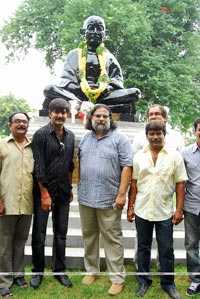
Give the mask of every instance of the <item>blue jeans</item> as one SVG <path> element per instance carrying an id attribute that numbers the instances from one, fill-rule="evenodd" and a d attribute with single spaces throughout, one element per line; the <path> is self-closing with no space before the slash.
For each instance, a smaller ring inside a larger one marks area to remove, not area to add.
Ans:
<path id="1" fill-rule="evenodd" d="M 158 246 L 159 259 L 160 263 L 161 272 L 170 273 L 169 275 L 160 275 L 160 283 L 163 290 L 167 290 L 172 287 L 175 287 L 174 282 L 174 274 L 170 274 L 174 272 L 174 261 L 173 238 L 173 228 L 172 217 L 166 220 L 162 221 L 149 221 L 141 218 L 135 215 L 135 220 L 138 237 L 138 272 L 140 273 L 144 272 L 144 275 L 138 274 L 138 282 L 141 283 L 151 284 L 152 280 L 149 275 L 150 269 L 151 248 L 153 236 L 153 230 L 155 225 L 156 238 Z"/>
<path id="2" fill-rule="evenodd" d="M 185 245 L 187 261 L 187 270 L 192 281 L 199 283 L 200 281 L 200 275 L 196 273 L 200 273 L 200 256 L 199 252 L 200 248 L 199 244 L 200 240 L 200 215 L 196 215 L 186 212 L 184 212 L 184 216 L 185 234 Z"/>
<path id="3" fill-rule="evenodd" d="M 54 235 L 53 240 L 53 251 L 52 268 L 53 272 L 63 272 L 66 268 L 65 252 L 66 242 L 66 237 L 68 228 L 69 208 L 69 202 L 62 202 L 64 203 L 59 202 L 52 205 L 52 211 L 53 231 Z M 49 213 L 41 209 L 41 202 L 39 198 L 35 198 L 34 215 L 33 221 L 32 240 L 32 259 L 33 267 L 32 272 L 44 272 L 45 264 L 45 242 L 47 225 Z"/>

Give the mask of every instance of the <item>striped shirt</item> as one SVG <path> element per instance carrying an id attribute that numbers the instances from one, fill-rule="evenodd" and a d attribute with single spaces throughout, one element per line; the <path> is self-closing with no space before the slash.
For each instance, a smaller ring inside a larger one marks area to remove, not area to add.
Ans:
<path id="1" fill-rule="evenodd" d="M 36 181 L 40 181 L 48 190 L 53 200 L 58 197 L 61 200 L 65 200 L 69 199 L 70 185 L 68 177 L 69 173 L 73 171 L 74 167 L 73 161 L 74 147 L 74 134 L 69 130 L 64 127 L 63 130 L 63 137 L 60 142 L 57 137 L 53 126 L 50 121 L 49 124 L 37 130 L 33 137 L 32 144 L 33 153 L 35 161 L 34 176 Z"/>
<path id="2" fill-rule="evenodd" d="M 80 177 L 80 180 L 78 188 L 78 199 L 80 204 L 95 208 L 111 208 L 116 196 L 117 196 L 121 178 L 121 167 L 128 166 L 132 166 L 132 146 L 127 136 L 118 129 L 108 131 L 102 138 L 97 138 L 96 134 L 92 131 L 88 132 L 83 138 L 79 146 Z"/>
<path id="3" fill-rule="evenodd" d="M 190 145 L 184 149 L 182 153 L 184 160 L 188 177 L 188 179 L 186 183 L 186 188 L 184 206 L 184 210 L 187 212 L 197 215 L 199 215 L 200 211 L 200 147 L 199 149 L 197 143 L 193 143 L 195 144 Z"/>

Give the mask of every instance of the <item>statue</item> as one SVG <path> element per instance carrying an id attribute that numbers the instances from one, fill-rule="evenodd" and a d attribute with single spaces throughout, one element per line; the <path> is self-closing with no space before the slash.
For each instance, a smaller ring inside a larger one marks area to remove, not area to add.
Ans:
<path id="1" fill-rule="evenodd" d="M 84 41 L 80 42 L 79 48 L 73 50 L 68 53 L 64 66 L 63 72 L 59 86 L 53 85 L 48 85 L 44 91 L 45 99 L 43 103 L 43 108 L 40 112 L 40 116 L 48 115 L 48 110 L 49 102 L 53 99 L 59 97 L 63 98 L 68 101 L 76 100 L 80 103 L 84 101 L 90 101 L 94 103 L 102 103 L 109 106 L 112 112 L 125 114 L 131 116 L 126 121 L 135 121 L 135 115 L 136 111 L 135 107 L 135 103 L 140 97 L 140 89 L 134 88 L 124 89 L 122 72 L 119 64 L 115 57 L 105 47 L 103 42 L 106 38 L 108 31 L 106 28 L 104 20 L 100 17 L 94 15 L 87 18 L 80 30 L 80 34 L 84 37 Z"/>

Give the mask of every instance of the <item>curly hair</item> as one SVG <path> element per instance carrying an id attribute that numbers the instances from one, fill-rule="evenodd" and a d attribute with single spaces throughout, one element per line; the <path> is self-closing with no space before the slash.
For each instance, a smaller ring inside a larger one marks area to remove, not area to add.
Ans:
<path id="1" fill-rule="evenodd" d="M 113 130 L 117 128 L 117 126 L 113 119 L 112 118 L 112 113 L 109 107 L 103 104 L 96 104 L 93 109 L 89 112 L 86 119 L 86 123 L 85 128 L 89 130 L 93 130 L 94 132 L 94 128 L 92 126 L 92 118 L 96 110 L 101 109 L 99 108 L 104 108 L 109 112 L 110 122 L 110 129 L 114 129 Z"/>

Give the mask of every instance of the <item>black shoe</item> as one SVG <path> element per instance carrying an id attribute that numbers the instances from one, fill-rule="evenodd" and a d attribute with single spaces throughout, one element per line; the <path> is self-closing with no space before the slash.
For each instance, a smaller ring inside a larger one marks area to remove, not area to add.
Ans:
<path id="1" fill-rule="evenodd" d="M 167 293 L 168 293 L 169 296 L 174 299 L 181 299 L 182 298 L 180 294 L 176 289 L 175 287 L 172 287 L 167 290 L 163 290 Z"/>
<path id="2" fill-rule="evenodd" d="M 59 281 L 61 285 L 68 287 L 72 287 L 72 283 L 68 277 L 69 276 L 62 274 L 64 275 L 55 275 L 54 277 Z"/>
<path id="3" fill-rule="evenodd" d="M 186 295 L 191 296 L 193 296 L 200 292 L 200 283 L 191 282 L 191 283 L 188 288 L 186 292 Z"/>
<path id="4" fill-rule="evenodd" d="M 36 274 L 32 276 L 30 282 L 30 286 L 34 288 L 35 289 L 39 287 L 42 281 L 43 277 L 44 276 Z"/>
<path id="5" fill-rule="evenodd" d="M 150 284 L 144 283 L 139 283 L 137 288 L 135 292 L 136 296 L 140 297 L 144 296 L 144 295 L 147 291 L 149 288 L 151 284 L 150 282 Z"/>

